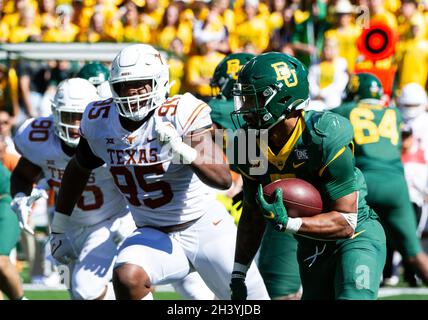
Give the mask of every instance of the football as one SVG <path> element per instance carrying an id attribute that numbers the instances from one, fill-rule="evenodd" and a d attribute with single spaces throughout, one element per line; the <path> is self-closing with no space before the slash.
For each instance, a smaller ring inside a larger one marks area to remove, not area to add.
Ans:
<path id="1" fill-rule="evenodd" d="M 318 190 L 310 183 L 304 180 L 296 178 L 289 178 L 277 180 L 267 185 L 263 189 L 263 193 L 266 200 L 271 203 L 274 199 L 276 189 L 278 188 L 282 189 L 283 195 L 283 202 L 287 210 L 290 217 L 309 217 L 321 213 L 323 208 L 323 204 L 321 196 Z"/>

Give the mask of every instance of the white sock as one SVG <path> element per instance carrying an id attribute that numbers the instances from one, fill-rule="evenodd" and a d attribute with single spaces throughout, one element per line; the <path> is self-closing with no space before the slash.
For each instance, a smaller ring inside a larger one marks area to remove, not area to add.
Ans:
<path id="1" fill-rule="evenodd" d="M 107 285 L 107 289 L 105 294 L 103 298 L 103 300 L 116 300 L 115 294 L 112 282 L 109 282 Z"/>
<path id="2" fill-rule="evenodd" d="M 142 300 L 153 300 L 153 296 L 152 292 L 149 292 L 146 296 L 141 299 Z"/>

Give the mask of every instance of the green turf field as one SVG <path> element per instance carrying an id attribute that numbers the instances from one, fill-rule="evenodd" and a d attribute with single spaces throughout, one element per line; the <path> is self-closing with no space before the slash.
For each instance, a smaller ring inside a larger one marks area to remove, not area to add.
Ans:
<path id="1" fill-rule="evenodd" d="M 67 291 L 59 290 L 55 290 L 37 291 L 29 290 L 25 291 L 25 295 L 28 299 L 33 300 L 71 300 Z M 154 300 L 182 300 L 181 296 L 174 292 L 154 292 Z"/>
<path id="2" fill-rule="evenodd" d="M 378 300 L 428 300 L 428 294 L 426 290 L 423 290 L 406 288 L 406 289 L 401 291 L 405 294 L 399 294 L 400 290 L 395 291 L 398 294 L 394 294 L 394 291 L 388 292 L 384 292 L 383 294 L 389 294 L 386 296 L 381 296 Z M 62 290 L 49 290 L 43 291 L 35 290 L 29 290 L 25 292 L 26 297 L 31 300 L 70 300 L 69 296 L 67 292 Z M 154 292 L 154 300 L 182 300 L 181 296 L 174 292 Z M 414 293 L 412 294 L 412 290 Z"/>

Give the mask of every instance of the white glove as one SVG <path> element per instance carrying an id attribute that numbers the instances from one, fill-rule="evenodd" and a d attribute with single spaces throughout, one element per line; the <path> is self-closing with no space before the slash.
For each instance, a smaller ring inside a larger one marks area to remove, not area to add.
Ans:
<path id="1" fill-rule="evenodd" d="M 157 120 L 156 122 L 155 129 L 158 135 L 160 141 L 165 144 L 175 140 L 178 139 L 182 140 L 181 139 L 181 138 L 176 130 L 176 129 L 171 122 L 162 122 L 161 120 Z"/>
<path id="2" fill-rule="evenodd" d="M 50 237 L 51 254 L 59 263 L 64 264 L 68 264 L 79 257 L 69 237 L 64 233 L 52 233 Z"/>
<path id="3" fill-rule="evenodd" d="M 46 199 L 49 197 L 47 192 L 50 188 L 50 187 L 46 179 L 41 179 L 38 183 L 32 190 L 32 191 L 27 201 L 27 205 L 30 206 L 36 201 L 41 198 Z"/>
<path id="4" fill-rule="evenodd" d="M 183 159 L 183 163 L 192 163 L 197 157 L 197 152 L 195 149 L 183 142 L 176 129 L 170 122 L 163 122 L 159 120 L 156 122 L 155 129 L 158 135 L 160 141 L 165 145 L 169 144 L 172 150 L 175 154 L 180 155 Z"/>
<path id="5" fill-rule="evenodd" d="M 11 203 L 11 208 L 16 214 L 18 218 L 19 222 L 19 227 L 29 234 L 34 235 L 34 231 L 33 230 L 28 223 L 28 219 L 31 211 L 31 205 L 27 204 L 29 199 L 30 198 L 23 193 L 21 192 L 16 194 Z"/>

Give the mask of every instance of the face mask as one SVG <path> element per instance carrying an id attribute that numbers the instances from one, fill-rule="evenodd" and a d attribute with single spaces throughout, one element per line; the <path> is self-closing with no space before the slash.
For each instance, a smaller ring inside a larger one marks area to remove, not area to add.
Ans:
<path id="1" fill-rule="evenodd" d="M 423 105 L 416 107 L 400 107 L 400 110 L 402 113 L 404 120 L 413 119 L 424 113 L 425 109 L 425 106 Z"/>

